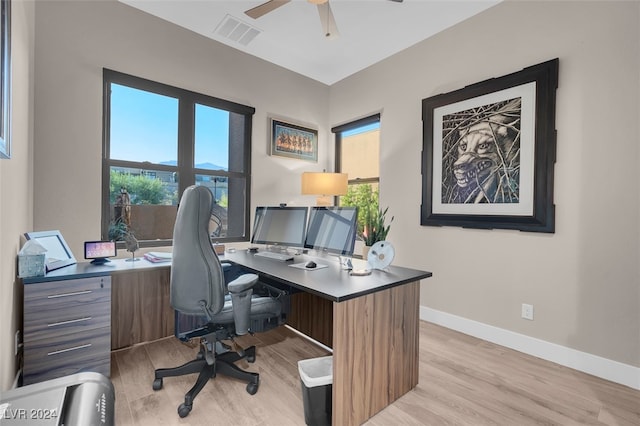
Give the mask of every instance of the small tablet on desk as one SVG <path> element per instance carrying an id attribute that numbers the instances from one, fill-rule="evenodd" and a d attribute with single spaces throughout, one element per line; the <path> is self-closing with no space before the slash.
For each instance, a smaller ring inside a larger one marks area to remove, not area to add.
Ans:
<path id="1" fill-rule="evenodd" d="M 84 244 L 84 255 L 85 259 L 92 259 L 91 264 L 103 264 L 109 262 L 108 258 L 117 256 L 116 244 L 115 241 L 86 241 Z"/>

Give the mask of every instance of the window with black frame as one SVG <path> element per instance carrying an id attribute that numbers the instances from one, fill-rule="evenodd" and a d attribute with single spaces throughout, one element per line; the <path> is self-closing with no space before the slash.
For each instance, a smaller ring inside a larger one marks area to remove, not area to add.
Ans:
<path id="1" fill-rule="evenodd" d="M 340 196 L 338 202 L 338 206 L 358 206 L 358 225 L 360 238 L 362 235 L 367 211 L 377 212 L 378 208 L 379 191 L 380 137 L 380 113 L 332 128 L 335 134 L 336 146 L 336 160 L 335 171 L 348 174 L 348 190 L 346 195 Z"/>
<path id="2" fill-rule="evenodd" d="M 201 185 L 210 188 L 215 200 L 210 226 L 212 240 L 220 242 L 249 240 L 251 125 L 254 108 L 137 77 L 104 69 L 104 125 L 102 211 L 102 239 L 122 241 L 131 236 L 135 237 L 142 246 L 158 246 L 171 244 L 172 233 L 180 197 L 185 188 L 192 185 Z"/>

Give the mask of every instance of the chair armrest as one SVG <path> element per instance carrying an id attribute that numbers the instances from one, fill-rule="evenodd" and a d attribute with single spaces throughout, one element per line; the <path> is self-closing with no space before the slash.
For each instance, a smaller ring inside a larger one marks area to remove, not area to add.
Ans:
<path id="1" fill-rule="evenodd" d="M 247 333 L 249 329 L 253 287 L 258 281 L 258 275 L 254 274 L 243 274 L 228 284 L 228 290 L 231 295 L 231 299 L 233 308 L 233 314 L 235 325 L 235 333 L 238 335 L 243 335 Z"/>
<path id="2" fill-rule="evenodd" d="M 229 293 L 234 294 L 240 293 L 249 289 L 253 287 L 257 282 L 259 277 L 255 274 L 243 274 L 234 280 L 228 283 L 227 286 Z"/>

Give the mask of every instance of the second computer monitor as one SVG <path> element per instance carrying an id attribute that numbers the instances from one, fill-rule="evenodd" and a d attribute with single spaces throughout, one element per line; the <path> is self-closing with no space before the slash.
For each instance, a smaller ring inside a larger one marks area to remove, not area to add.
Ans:
<path id="1" fill-rule="evenodd" d="M 308 207 L 282 207 L 269 206 L 265 207 L 256 207 L 253 232 L 251 242 L 254 244 L 261 244 L 288 247 L 302 247 L 304 243 L 308 211 Z"/>
<path id="2" fill-rule="evenodd" d="M 315 250 L 343 255 L 352 255 L 353 253 L 357 228 L 357 207 L 312 207 L 308 225 L 304 247 Z"/>

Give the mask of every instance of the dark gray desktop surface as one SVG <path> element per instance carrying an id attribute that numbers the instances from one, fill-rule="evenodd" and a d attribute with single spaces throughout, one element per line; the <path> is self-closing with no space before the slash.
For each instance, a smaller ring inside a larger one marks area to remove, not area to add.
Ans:
<path id="1" fill-rule="evenodd" d="M 101 265 L 92 264 L 88 261 L 80 262 L 51 271 L 47 273 L 43 276 L 22 278 L 23 284 L 27 285 L 36 283 L 74 279 L 78 279 L 102 276 L 108 276 L 115 273 L 149 270 L 164 267 L 169 268 L 172 262 L 160 263 L 151 263 L 141 256 L 136 261 L 132 261 L 123 258 L 111 259 L 111 261 Z"/>
<path id="2" fill-rule="evenodd" d="M 373 270 L 370 276 L 350 276 L 348 270 L 343 270 L 337 256 L 325 256 L 295 255 L 293 260 L 284 262 L 266 258 L 257 257 L 247 251 L 238 249 L 235 253 L 229 253 L 219 256 L 221 261 L 227 260 L 245 267 L 266 278 L 319 296 L 332 301 L 339 302 L 407 283 L 421 280 L 433 276 L 430 272 L 391 265 L 385 270 Z M 51 271 L 44 276 L 24 278 L 22 280 L 25 285 L 43 282 L 106 276 L 116 273 L 139 271 L 170 267 L 171 263 L 152 263 L 141 257 L 136 261 L 128 261 L 124 259 L 114 259 L 103 265 L 95 265 L 88 262 L 81 262 Z M 312 260 L 321 265 L 327 265 L 327 267 L 311 270 L 298 269 L 288 265 L 306 262 Z"/>
<path id="3" fill-rule="evenodd" d="M 242 266 L 264 277 L 335 302 L 339 302 L 404 284 L 421 280 L 432 276 L 431 272 L 395 266 L 391 265 L 384 270 L 372 270 L 372 274 L 365 276 L 351 276 L 348 271 L 341 268 L 338 257 L 330 256 L 317 257 L 308 255 L 295 255 L 293 261 L 284 262 L 266 258 L 257 257 L 245 250 L 238 250 L 234 253 L 226 253 L 219 258 Z M 320 265 L 328 265 L 324 268 L 308 270 L 291 267 L 290 265 L 309 261 L 310 259 Z"/>

